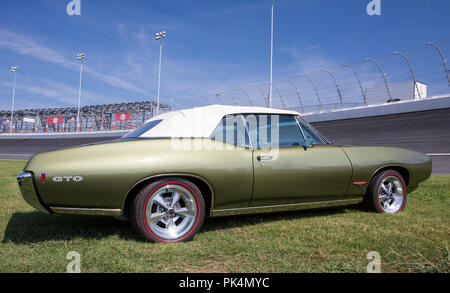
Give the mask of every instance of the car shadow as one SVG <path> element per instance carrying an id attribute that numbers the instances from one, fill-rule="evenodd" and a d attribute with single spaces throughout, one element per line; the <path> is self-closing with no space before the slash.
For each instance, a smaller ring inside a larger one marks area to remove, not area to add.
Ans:
<path id="1" fill-rule="evenodd" d="M 228 229 L 239 227 L 256 225 L 257 224 L 281 221 L 315 217 L 323 217 L 338 214 L 342 214 L 347 212 L 350 210 L 363 211 L 360 205 L 350 205 L 352 206 L 323 208 L 310 210 L 279 212 L 262 214 L 240 215 L 228 216 L 205 219 L 205 223 L 199 233 L 215 230 Z"/>
<path id="2" fill-rule="evenodd" d="M 20 212 L 14 213 L 7 225 L 2 242 L 4 244 L 8 243 L 21 244 L 32 244 L 55 240 L 64 240 L 66 241 L 78 238 L 85 239 L 100 239 L 115 235 L 122 239 L 142 242 L 146 242 L 138 233 L 134 231 L 130 222 L 122 222 L 112 217 L 67 215 L 56 216 L 36 211 L 27 213 Z M 359 208 L 350 206 L 343 208 L 332 208 L 309 211 L 301 211 L 266 214 L 244 215 L 204 219 L 205 223 L 199 233 L 203 233 L 216 230 L 224 230 L 233 228 L 291 219 L 297 219 L 313 217 L 322 217 L 346 212 L 349 209 L 357 209 Z"/>
<path id="3" fill-rule="evenodd" d="M 118 235 L 121 239 L 138 240 L 143 240 L 139 236 L 132 228 L 129 222 L 122 222 L 111 217 L 93 216 L 64 215 L 58 216 L 35 211 L 26 213 L 20 212 L 14 213 L 10 219 L 6 227 L 2 243 L 10 243 L 19 244 L 36 243 L 55 240 L 70 240 L 78 238 L 85 239 L 102 239 L 114 235 Z"/>

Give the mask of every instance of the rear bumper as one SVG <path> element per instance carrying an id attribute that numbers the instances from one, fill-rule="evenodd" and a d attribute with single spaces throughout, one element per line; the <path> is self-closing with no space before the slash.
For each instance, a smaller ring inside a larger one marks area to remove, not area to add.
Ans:
<path id="1" fill-rule="evenodd" d="M 29 205 L 40 211 L 44 212 L 49 213 L 49 212 L 41 202 L 35 190 L 33 180 L 33 174 L 28 172 L 25 172 L 18 175 L 17 179 L 19 187 L 19 188 L 24 199 Z"/>

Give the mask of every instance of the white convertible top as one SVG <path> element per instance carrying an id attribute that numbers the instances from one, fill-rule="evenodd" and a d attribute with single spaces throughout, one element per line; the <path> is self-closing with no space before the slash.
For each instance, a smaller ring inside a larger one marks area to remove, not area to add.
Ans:
<path id="1" fill-rule="evenodd" d="M 209 137 L 222 119 L 227 115 L 252 113 L 255 114 L 278 114 L 299 115 L 299 113 L 294 111 L 283 110 L 261 107 L 230 106 L 224 105 L 211 105 L 209 106 L 199 107 L 183 110 L 168 112 L 153 117 L 145 122 L 146 123 L 157 120 L 162 120 L 159 124 L 142 134 L 140 137 L 156 138 L 161 137 L 194 137 L 198 138 L 205 137 Z"/>

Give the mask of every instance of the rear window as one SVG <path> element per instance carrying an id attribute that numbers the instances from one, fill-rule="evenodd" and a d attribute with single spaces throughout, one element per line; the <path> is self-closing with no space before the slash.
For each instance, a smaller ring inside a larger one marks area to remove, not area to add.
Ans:
<path id="1" fill-rule="evenodd" d="M 160 120 L 156 120 L 146 123 L 140 127 L 126 135 L 121 138 L 139 138 L 140 136 L 156 126 L 163 121 L 161 118 Z"/>

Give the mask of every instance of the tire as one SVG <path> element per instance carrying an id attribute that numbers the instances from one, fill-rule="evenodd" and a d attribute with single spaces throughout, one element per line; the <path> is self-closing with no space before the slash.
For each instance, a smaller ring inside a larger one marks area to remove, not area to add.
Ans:
<path id="1" fill-rule="evenodd" d="M 134 228 L 147 240 L 151 242 L 163 242 L 168 243 L 190 241 L 200 229 L 203 223 L 205 215 L 205 205 L 203 197 L 200 190 L 191 182 L 187 180 L 178 178 L 166 178 L 152 183 L 143 188 L 137 195 L 132 203 L 131 212 L 131 220 Z"/>
<path id="2" fill-rule="evenodd" d="M 379 213 L 388 213 L 393 214 L 401 212 L 405 208 L 407 197 L 407 191 L 405 182 L 401 174 L 393 170 L 385 170 L 376 175 L 372 180 L 369 185 L 365 200 L 366 206 L 370 210 Z"/>

